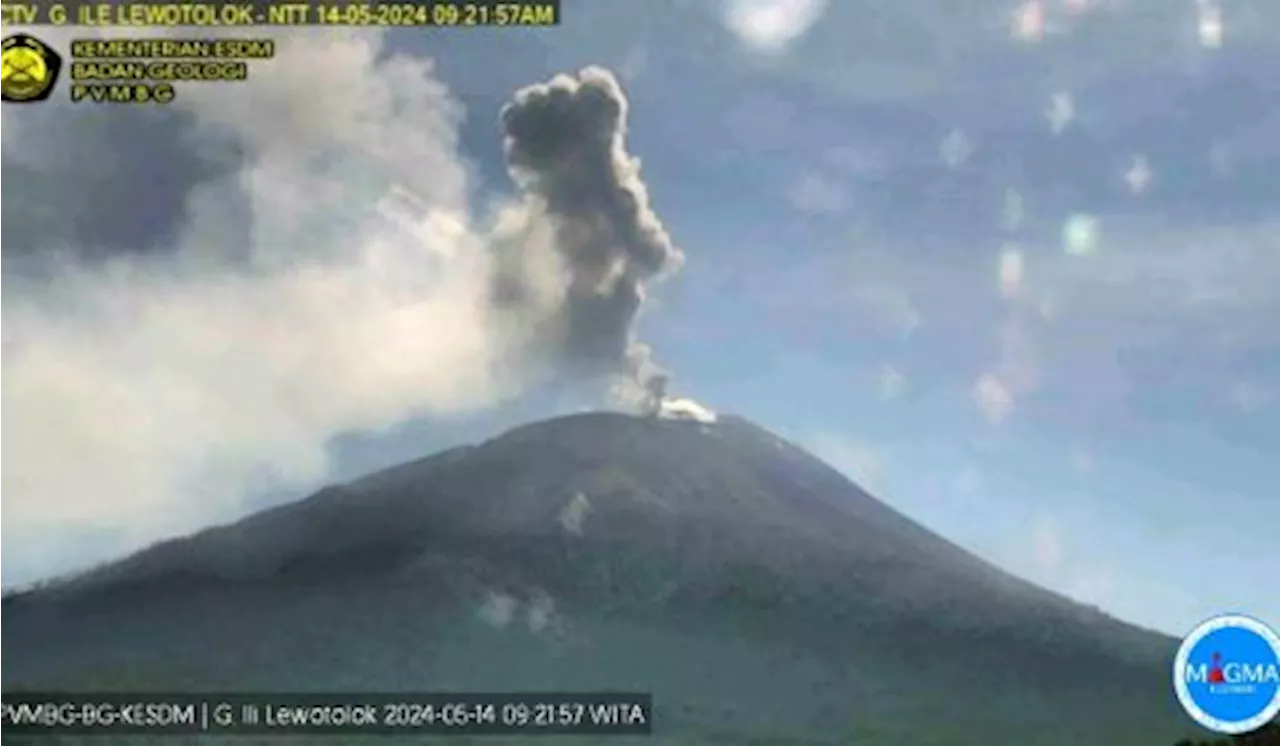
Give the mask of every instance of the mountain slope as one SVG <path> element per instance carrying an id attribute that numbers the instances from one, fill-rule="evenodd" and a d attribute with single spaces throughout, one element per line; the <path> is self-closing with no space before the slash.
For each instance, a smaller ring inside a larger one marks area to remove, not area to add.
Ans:
<path id="1" fill-rule="evenodd" d="M 323 491 L 305 500 L 158 546 L 65 584 L 5 601 L 4 684 L 82 689 L 363 690 L 643 689 L 654 692 L 660 743 L 1167 744 L 1186 732 L 1167 682 L 1174 640 L 1127 625 L 1000 571 L 894 512 L 804 451 L 741 419 L 725 418 L 713 424 L 589 413 L 523 426 L 479 446 L 455 449 Z"/>

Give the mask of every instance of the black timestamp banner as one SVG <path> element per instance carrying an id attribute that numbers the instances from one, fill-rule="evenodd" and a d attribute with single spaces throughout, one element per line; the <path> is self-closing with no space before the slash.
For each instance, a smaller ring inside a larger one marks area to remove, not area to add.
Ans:
<path id="1" fill-rule="evenodd" d="M 6 735 L 289 735 L 540 734 L 638 735 L 652 733 L 652 696 L 646 693 L 471 693 L 302 694 L 54 693 L 4 693 L 0 705 L 0 726 Z"/>
<path id="2" fill-rule="evenodd" d="M 179 0 L 166 2 L 162 0 L 0 0 L 0 23 L 7 26 L 150 27 L 170 28 L 178 27 L 312 26 L 317 25 L 365 26 L 468 27 L 535 27 L 560 25 L 561 0 Z"/>

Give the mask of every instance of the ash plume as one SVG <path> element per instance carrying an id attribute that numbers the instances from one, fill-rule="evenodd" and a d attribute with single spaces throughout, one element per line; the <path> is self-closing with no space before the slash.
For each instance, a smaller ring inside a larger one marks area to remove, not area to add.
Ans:
<path id="1" fill-rule="evenodd" d="M 649 378 L 645 383 L 644 387 L 647 395 L 645 405 L 646 411 L 653 416 L 661 412 L 663 404 L 667 397 L 667 391 L 669 383 L 669 377 L 664 374 L 656 374 Z"/>
<path id="2" fill-rule="evenodd" d="M 265 491 L 302 490 L 331 478 L 331 444 L 342 434 L 379 431 L 419 418 L 445 419 L 509 403 L 548 377 L 615 376 L 637 385 L 657 371 L 632 331 L 649 282 L 678 265 L 681 257 L 652 211 L 636 163 L 624 147 L 626 101 L 610 73 L 595 69 L 520 90 L 501 114 L 508 161 L 517 190 L 495 215 L 473 209 L 473 174 L 458 144 L 463 109 L 426 58 L 389 52 L 382 33 L 299 30 L 280 36 L 270 73 L 234 86 L 192 88 L 140 127 L 128 112 L 91 114 L 63 101 L 21 111 L 5 107 L 4 173 L 29 185 L 6 204 L 4 229 L 5 267 L 3 427 L 11 436 L 4 447 L 4 583 L 26 582 L 137 548 L 155 539 L 234 518 Z M 129 202 L 106 199 L 129 183 Z"/>
<path id="3" fill-rule="evenodd" d="M 589 67 L 574 75 L 558 75 L 550 81 L 520 89 L 501 113 L 505 156 L 510 175 L 523 192 L 531 224 L 549 225 L 549 240 L 542 243 L 525 240 L 499 245 L 495 290 L 495 301 L 518 314 L 544 295 L 527 286 L 539 273 L 527 271 L 530 257 L 519 254 L 544 246 L 558 271 L 562 292 L 540 345 L 570 371 L 593 374 L 621 373 L 642 387 L 656 372 L 647 348 L 635 339 L 634 322 L 645 300 L 647 282 L 678 269 L 684 258 L 650 205 L 648 191 L 640 175 L 640 162 L 626 151 L 628 101 L 614 76 L 605 69 Z"/>

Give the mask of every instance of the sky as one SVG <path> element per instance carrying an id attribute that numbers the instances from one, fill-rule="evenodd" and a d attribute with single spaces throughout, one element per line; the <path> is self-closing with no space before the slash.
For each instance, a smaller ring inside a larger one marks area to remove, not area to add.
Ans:
<path id="1" fill-rule="evenodd" d="M 317 488 L 538 417 L 603 405 L 605 391 L 566 374 L 536 322 L 518 328 L 484 301 L 489 247 L 512 245 L 528 259 L 522 322 L 561 319 L 557 256 L 534 181 L 512 169 L 499 114 L 517 90 L 595 65 L 610 71 L 626 94 L 625 144 L 677 262 L 638 277 L 644 296 L 632 330 L 679 394 L 751 419 L 809 448 L 898 510 L 1007 570 L 1131 622 L 1179 636 L 1218 611 L 1243 611 L 1280 625 L 1280 510 L 1269 468 L 1280 449 L 1280 153 L 1280 7 L 1267 0 L 822 1 L 818 0 L 566 0 L 557 28 L 280 34 L 280 57 L 254 65 L 247 83 L 185 88 L 166 110 L 74 107 L 64 101 L 3 109 L 3 175 L 24 187 L 3 203 L 4 363 L 3 584 L 20 585 L 103 561 L 156 540 L 233 519 Z"/>

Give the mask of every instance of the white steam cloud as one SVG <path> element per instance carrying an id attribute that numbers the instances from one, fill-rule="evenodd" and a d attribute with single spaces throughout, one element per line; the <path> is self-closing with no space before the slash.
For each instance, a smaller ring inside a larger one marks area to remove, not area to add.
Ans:
<path id="1" fill-rule="evenodd" d="M 529 353 L 564 315 L 556 300 L 571 294 L 565 269 L 554 248 L 566 217 L 514 203 L 491 217 L 471 213 L 467 166 L 456 148 L 460 109 L 424 59 L 383 55 L 380 36 L 317 32 L 281 38 L 277 57 L 242 85 L 184 86 L 172 107 L 189 122 L 182 134 L 222 167 L 185 196 L 185 219 L 166 245 L 117 254 L 107 263 L 64 259 L 54 272 L 5 275 L 3 413 L 4 560 L 56 570 L 35 557 L 84 528 L 109 534 L 92 560 L 240 513 L 243 496 L 265 486 L 307 485 L 325 476 L 327 442 L 343 432 L 384 428 L 409 418 L 473 410 L 513 397 L 532 380 L 551 373 L 557 361 Z M 73 139 L 102 126 L 103 112 L 51 106 L 42 110 L 5 111 L 5 160 L 42 167 Z M 495 255 L 510 265 L 511 245 L 494 254 L 493 244 L 518 240 L 525 301 L 516 315 L 494 305 Z M 111 178 L 105 160 L 76 164 L 81 178 Z M 10 218 L 5 245 L 40 240 Z M 67 180 L 64 209 L 93 209 L 76 201 L 75 181 Z M 22 246 L 23 251 L 48 255 L 48 247 Z M 614 325 L 629 336 L 629 316 Z M 642 273 L 631 273 L 638 296 Z M 70 245 L 71 257 L 91 253 Z"/>

